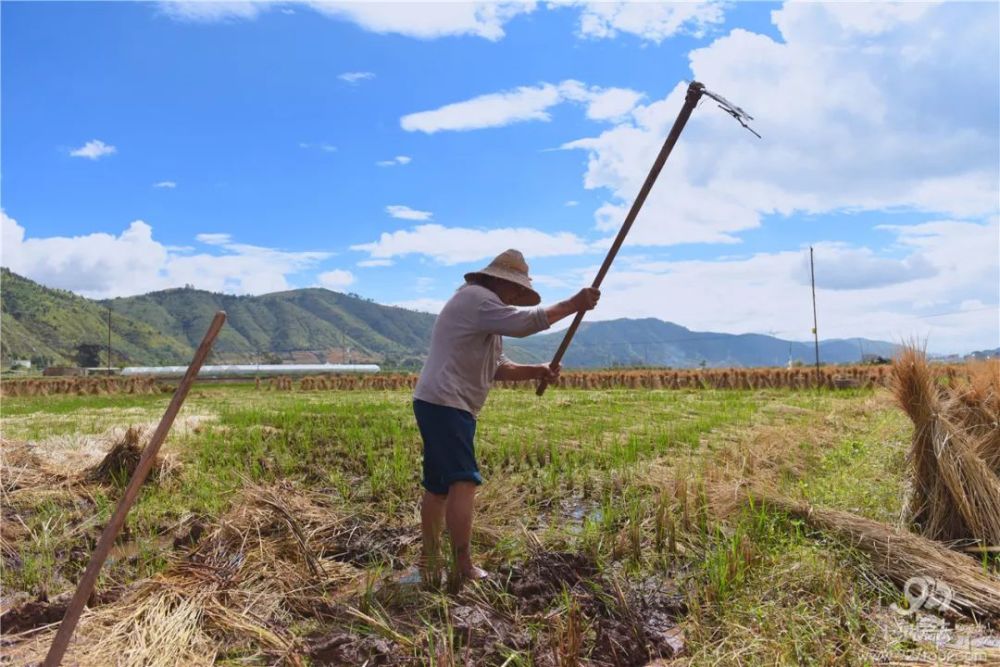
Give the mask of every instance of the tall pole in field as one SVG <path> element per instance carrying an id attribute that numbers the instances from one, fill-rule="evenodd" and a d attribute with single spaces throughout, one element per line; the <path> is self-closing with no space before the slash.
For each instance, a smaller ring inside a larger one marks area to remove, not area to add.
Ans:
<path id="1" fill-rule="evenodd" d="M 112 352 L 111 343 L 111 332 L 112 324 L 111 326 L 112 310 L 109 303 L 108 310 L 108 333 L 107 356 L 107 366 L 108 376 L 111 372 L 111 356 Z"/>
<path id="2" fill-rule="evenodd" d="M 813 247 L 810 245 L 810 263 L 811 275 L 812 297 L 814 320 L 814 325 L 813 329 L 815 349 L 815 362 L 817 389 L 820 385 L 820 362 L 818 338 L 817 310 L 816 305 L 815 280 L 813 252 Z"/>

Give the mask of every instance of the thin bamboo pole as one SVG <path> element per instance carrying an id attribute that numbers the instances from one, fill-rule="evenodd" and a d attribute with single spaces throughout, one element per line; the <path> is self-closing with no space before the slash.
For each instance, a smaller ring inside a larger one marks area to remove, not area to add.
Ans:
<path id="1" fill-rule="evenodd" d="M 817 389 L 821 386 L 820 356 L 818 338 L 818 326 L 816 300 L 814 263 L 813 256 L 813 247 L 810 245 L 810 264 L 811 276 L 812 298 L 814 321 L 814 326 L 812 332 L 814 334 L 815 356 L 815 369 Z"/>
<path id="2" fill-rule="evenodd" d="M 143 483 L 150 472 L 159 449 L 166 437 L 194 381 L 226 319 L 226 312 L 218 311 L 211 323 L 188 368 L 149 443 L 146 447 L 124 493 L 109 522 L 105 527 L 65 614 L 44 662 L 43 667 L 57 667 L 61 662 L 81 614 L 95 586 L 99 572 L 107 557 L 132 505 L 136 499 Z"/>

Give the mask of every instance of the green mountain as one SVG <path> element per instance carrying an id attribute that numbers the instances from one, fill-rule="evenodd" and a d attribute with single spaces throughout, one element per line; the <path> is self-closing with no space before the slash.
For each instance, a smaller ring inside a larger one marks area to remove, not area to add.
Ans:
<path id="1" fill-rule="evenodd" d="M 49 364 L 74 364 L 75 349 L 78 344 L 96 344 L 102 348 L 101 361 L 107 363 L 103 352 L 108 340 L 108 314 L 106 306 L 67 291 L 47 288 L 3 268 L 0 277 L 0 351 L 3 359 L 35 359 L 36 363 L 44 360 Z M 194 354 L 191 346 L 138 319 L 113 311 L 111 345 L 114 365 L 178 362 Z"/>
<path id="2" fill-rule="evenodd" d="M 815 360 L 814 344 L 788 341 L 760 334 L 730 334 L 693 331 L 679 325 L 652 318 L 642 319 L 625 319 L 581 323 L 563 362 L 565 367 L 582 368 L 621 366 L 667 366 L 677 368 L 687 368 L 699 366 L 723 367 L 783 366 L 790 360 L 810 364 Z M 887 342 L 853 338 L 820 341 L 820 360 L 825 363 L 848 363 L 862 361 L 862 355 L 875 355 L 890 358 L 898 347 Z M 505 340 L 505 352 L 511 359 L 522 362 L 551 360 L 564 335 L 564 331 L 518 340 Z"/>
<path id="3" fill-rule="evenodd" d="M 107 313 L 111 308 L 113 365 L 182 364 L 189 361 L 216 311 L 227 311 L 227 322 L 214 345 L 212 359 L 217 362 L 298 361 L 309 363 L 328 361 L 377 362 L 394 366 L 418 368 L 428 346 L 434 315 L 380 305 L 355 296 L 312 288 L 255 296 L 234 296 L 187 288 L 165 290 L 139 296 L 96 301 L 65 291 L 45 287 L 4 269 L 0 278 L 0 327 L 3 359 L 45 359 L 51 364 L 73 363 L 76 347 L 84 342 L 100 345 L 102 364 L 107 340 Z"/>
<path id="4" fill-rule="evenodd" d="M 216 360 L 253 361 L 266 357 L 313 362 L 329 360 L 373 361 L 406 366 L 418 365 L 420 356 L 426 353 L 434 316 L 396 307 L 384 306 L 353 296 L 318 288 L 308 288 L 256 296 L 234 296 L 185 288 L 165 290 L 140 296 L 113 299 L 102 303 L 133 319 L 144 321 L 193 348 L 200 340 L 215 312 L 222 310 L 227 311 L 227 323 L 213 348 Z"/>
<path id="5" fill-rule="evenodd" d="M 84 342 L 106 346 L 108 307 L 112 312 L 112 344 L 114 365 L 181 364 L 188 362 L 215 312 L 224 309 L 229 318 L 214 347 L 213 362 L 375 362 L 391 368 L 419 368 L 428 347 L 434 315 L 379 304 L 354 296 L 314 287 L 257 296 L 233 296 L 188 288 L 172 289 L 131 297 L 96 302 L 63 290 L 51 289 L 2 269 L 0 321 L 3 360 L 46 357 L 50 363 L 72 363 L 76 346 Z M 582 323 L 563 363 L 568 368 L 624 366 L 783 366 L 790 359 L 811 364 L 815 354 L 811 343 L 792 342 L 757 334 L 736 335 L 692 331 L 679 325 L 651 318 Z M 857 362 L 865 354 L 890 357 L 897 347 L 881 341 L 851 339 L 820 341 L 821 360 L 826 363 Z M 548 362 L 562 339 L 563 331 L 520 339 L 505 339 L 505 351 L 512 360 L 524 362 Z"/>

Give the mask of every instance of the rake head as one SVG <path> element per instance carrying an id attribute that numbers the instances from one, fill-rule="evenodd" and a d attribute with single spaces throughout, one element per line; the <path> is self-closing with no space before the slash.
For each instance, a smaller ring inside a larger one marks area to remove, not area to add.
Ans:
<path id="1" fill-rule="evenodd" d="M 740 107 L 730 102 L 722 96 L 716 93 L 710 91 L 702 87 L 701 94 L 714 100 L 720 108 L 730 115 L 746 129 L 759 138 L 762 136 L 754 130 L 748 125 L 748 121 L 752 121 L 754 118 Z"/>

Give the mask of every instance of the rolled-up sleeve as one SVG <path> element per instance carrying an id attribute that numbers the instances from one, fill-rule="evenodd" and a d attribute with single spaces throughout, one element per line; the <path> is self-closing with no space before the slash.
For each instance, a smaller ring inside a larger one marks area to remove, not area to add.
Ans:
<path id="1" fill-rule="evenodd" d="M 532 308 L 519 308 L 504 304 L 498 300 L 486 299 L 479 306 L 477 320 L 478 326 L 482 332 L 518 338 L 527 336 L 549 328 L 549 324 L 544 307 L 540 306 Z"/>

